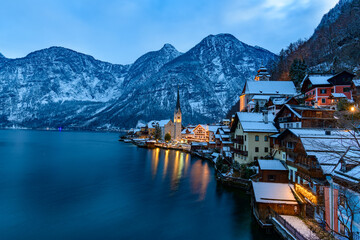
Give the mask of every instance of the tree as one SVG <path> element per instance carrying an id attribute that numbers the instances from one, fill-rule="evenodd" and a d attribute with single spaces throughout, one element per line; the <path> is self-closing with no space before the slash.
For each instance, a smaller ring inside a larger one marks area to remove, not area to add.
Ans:
<path id="1" fill-rule="evenodd" d="M 165 139 L 163 139 L 167 142 L 169 142 L 171 139 L 171 134 L 170 133 L 166 133 L 165 135 Z"/>
<path id="2" fill-rule="evenodd" d="M 294 59 L 293 63 L 291 65 L 289 73 L 291 79 L 294 83 L 295 85 L 298 89 L 301 87 L 300 85 L 306 74 L 307 70 L 307 66 L 304 60 L 298 59 Z"/>
<path id="3" fill-rule="evenodd" d="M 158 123 L 155 124 L 155 129 L 153 135 L 154 139 L 157 140 L 161 139 L 161 134 L 162 132 L 160 127 Z"/>

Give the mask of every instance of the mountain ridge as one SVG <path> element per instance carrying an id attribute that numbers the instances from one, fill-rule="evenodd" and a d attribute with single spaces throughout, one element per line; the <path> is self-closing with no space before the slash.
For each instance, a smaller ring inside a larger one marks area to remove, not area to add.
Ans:
<path id="1" fill-rule="evenodd" d="M 72 128 L 84 128 L 88 129 L 114 127 L 132 127 L 140 120 L 146 121 L 156 119 L 172 117 L 173 110 L 175 106 L 177 85 L 179 86 L 185 123 L 212 122 L 219 120 L 236 101 L 245 81 L 252 79 L 260 65 L 277 59 L 276 55 L 264 49 L 248 45 L 240 41 L 230 34 L 219 34 L 209 35 L 185 53 L 181 53 L 170 44 L 164 44 L 161 49 L 146 53 L 138 58 L 134 63 L 125 65 L 108 63 L 98 60 L 91 56 L 66 48 L 55 46 L 33 52 L 22 58 L 10 59 L 0 62 L 0 112 L 1 126 L 44 127 L 62 126 Z"/>

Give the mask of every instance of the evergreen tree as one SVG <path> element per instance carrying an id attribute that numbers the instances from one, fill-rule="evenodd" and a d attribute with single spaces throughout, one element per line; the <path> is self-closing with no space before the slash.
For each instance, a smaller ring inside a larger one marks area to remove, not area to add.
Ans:
<path id="1" fill-rule="evenodd" d="M 155 130 L 153 135 L 155 140 L 157 140 L 161 139 L 161 129 L 158 123 L 155 125 Z"/>
<path id="2" fill-rule="evenodd" d="M 301 87 L 300 85 L 305 76 L 306 76 L 307 66 L 304 60 L 299 59 L 295 59 L 291 65 L 289 73 L 291 79 L 294 83 L 295 85 L 298 89 Z"/>

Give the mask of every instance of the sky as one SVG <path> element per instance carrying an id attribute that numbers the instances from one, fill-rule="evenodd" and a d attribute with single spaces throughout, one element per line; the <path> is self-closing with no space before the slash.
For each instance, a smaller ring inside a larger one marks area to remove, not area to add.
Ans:
<path id="1" fill-rule="evenodd" d="M 112 63 L 125 64 L 133 63 L 137 58 L 147 52 L 160 49 L 165 43 L 169 43 L 182 52 L 186 52 L 210 34 L 229 33 L 235 36 L 241 41 L 253 46 L 257 45 L 276 53 L 298 39 L 310 37 L 324 14 L 337 4 L 338 0 L 180 0 L 35 0 L 6 0 L 0 2 L 0 53 L 9 58 L 16 58 L 23 57 L 33 51 L 54 46 L 60 46 L 91 55 L 98 59 Z"/>

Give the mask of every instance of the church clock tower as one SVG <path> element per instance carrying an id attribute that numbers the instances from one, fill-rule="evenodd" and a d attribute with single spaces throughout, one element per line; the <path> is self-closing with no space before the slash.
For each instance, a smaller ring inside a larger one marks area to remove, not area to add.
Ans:
<path id="1" fill-rule="evenodd" d="M 182 122 L 182 114 L 180 104 L 179 88 L 178 86 L 177 97 L 177 101 L 174 113 L 174 140 L 180 141 L 181 140 Z"/>

